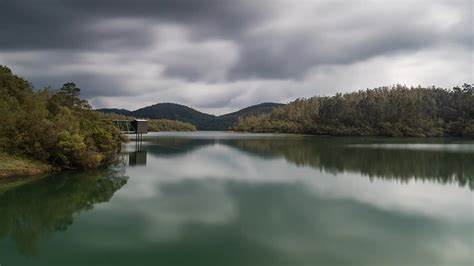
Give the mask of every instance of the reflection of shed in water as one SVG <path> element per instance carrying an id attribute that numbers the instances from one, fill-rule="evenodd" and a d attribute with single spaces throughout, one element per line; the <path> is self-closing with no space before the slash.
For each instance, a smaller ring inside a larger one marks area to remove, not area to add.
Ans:
<path id="1" fill-rule="evenodd" d="M 139 165 L 146 165 L 147 161 L 147 152 L 143 150 L 144 151 L 137 151 L 129 153 L 129 164 L 130 166 Z"/>

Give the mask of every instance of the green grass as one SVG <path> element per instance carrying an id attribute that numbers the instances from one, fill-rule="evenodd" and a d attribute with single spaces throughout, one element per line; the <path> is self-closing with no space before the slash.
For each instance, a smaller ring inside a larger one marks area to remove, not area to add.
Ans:
<path id="1" fill-rule="evenodd" d="M 52 167 L 48 164 L 28 159 L 20 157 L 8 155 L 0 152 L 0 179 L 5 177 L 16 176 L 22 176 L 42 174 L 51 171 Z"/>

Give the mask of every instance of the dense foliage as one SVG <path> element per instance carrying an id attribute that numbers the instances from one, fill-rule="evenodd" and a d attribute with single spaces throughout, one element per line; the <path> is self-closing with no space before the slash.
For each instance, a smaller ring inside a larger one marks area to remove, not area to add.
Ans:
<path id="1" fill-rule="evenodd" d="M 237 123 L 238 119 L 243 117 L 253 115 L 257 115 L 270 113 L 275 108 L 284 105 L 277 103 L 262 103 L 256 105 L 250 106 L 232 113 L 230 113 L 219 116 L 210 123 L 209 124 L 209 128 L 212 130 L 228 130 Z"/>
<path id="2" fill-rule="evenodd" d="M 196 127 L 193 125 L 189 123 L 179 121 L 164 119 L 160 119 L 156 120 L 149 120 L 148 123 L 148 129 L 150 132 L 171 131 L 196 131 Z"/>
<path id="3" fill-rule="evenodd" d="M 0 152 L 4 152 L 9 154 L 20 155 L 51 163 L 62 168 L 95 168 L 113 159 L 120 148 L 121 136 L 119 131 L 108 121 L 103 119 L 101 114 L 92 110 L 87 102 L 79 98 L 80 90 L 74 83 L 65 83 L 63 87 L 56 91 L 46 88 L 35 92 L 29 83 L 24 79 L 13 74 L 10 69 L 4 66 L 0 66 L 0 110 L 1 118 L 0 129 Z"/>
<path id="4" fill-rule="evenodd" d="M 330 135 L 348 135 L 365 136 L 369 135 L 390 136 L 407 136 L 420 137 L 449 136 L 474 137 L 474 90 L 472 85 L 466 84 L 461 87 L 456 87 L 451 90 L 436 88 L 410 88 L 400 85 L 336 95 L 331 97 L 315 97 L 307 99 L 299 99 L 285 106 L 274 109 L 271 113 L 241 118 L 233 129 L 239 131 L 264 132 L 279 132 Z"/>
<path id="5" fill-rule="evenodd" d="M 161 103 L 139 109 L 138 110 L 132 111 L 124 109 L 107 108 L 97 110 L 104 113 L 112 113 L 132 117 L 138 117 L 150 119 L 161 119 L 181 121 L 195 125 L 196 128 L 200 130 L 228 130 L 237 122 L 238 118 L 249 115 L 256 115 L 270 112 L 275 108 L 282 105 L 275 103 L 264 103 L 248 107 L 233 113 L 226 114 L 219 116 L 203 113 L 189 107 L 182 105 L 170 103 Z"/>

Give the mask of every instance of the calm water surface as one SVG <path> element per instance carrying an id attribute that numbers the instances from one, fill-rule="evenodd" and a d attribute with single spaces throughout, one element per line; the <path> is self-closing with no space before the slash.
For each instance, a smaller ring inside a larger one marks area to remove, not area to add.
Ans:
<path id="1" fill-rule="evenodd" d="M 132 142 L 125 145 L 121 163 L 108 169 L 81 173 L 64 173 L 37 180 L 18 180 L 0 183 L 0 265 L 5 266 L 28 265 L 169 265 L 244 266 L 357 265 L 474 266 L 474 143 L 468 141 L 433 139 L 340 138 L 197 132 L 193 133 L 164 133 L 147 136 L 141 147 Z"/>

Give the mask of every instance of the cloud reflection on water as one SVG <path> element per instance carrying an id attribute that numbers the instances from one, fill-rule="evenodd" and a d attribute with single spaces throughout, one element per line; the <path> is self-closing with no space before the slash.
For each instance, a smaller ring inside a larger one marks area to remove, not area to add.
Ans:
<path id="1" fill-rule="evenodd" d="M 41 255 L 30 262 L 16 256 L 14 252 L 8 252 L 6 262 L 28 265 L 61 265 L 67 262 L 72 265 L 98 265 L 105 260 L 116 265 L 128 265 L 138 262 L 164 263 L 170 265 L 196 265 L 196 261 L 204 265 L 361 265 L 472 265 L 474 217 L 470 174 L 472 170 L 469 153 L 417 150 L 345 148 L 353 140 L 335 139 L 308 139 L 301 137 L 246 136 L 242 138 L 234 135 L 207 133 L 202 139 L 191 135 L 150 138 L 143 145 L 146 155 L 146 164 L 125 167 L 123 175 L 128 176 L 126 185 L 107 197 L 108 202 L 94 205 L 92 210 L 75 215 L 73 225 L 49 239 L 41 239 Z M 75 251 L 64 246 L 73 246 L 85 256 L 74 256 Z M 94 182 L 89 182 L 87 188 L 94 188 Z M 437 169 L 431 169 L 436 162 Z"/>

